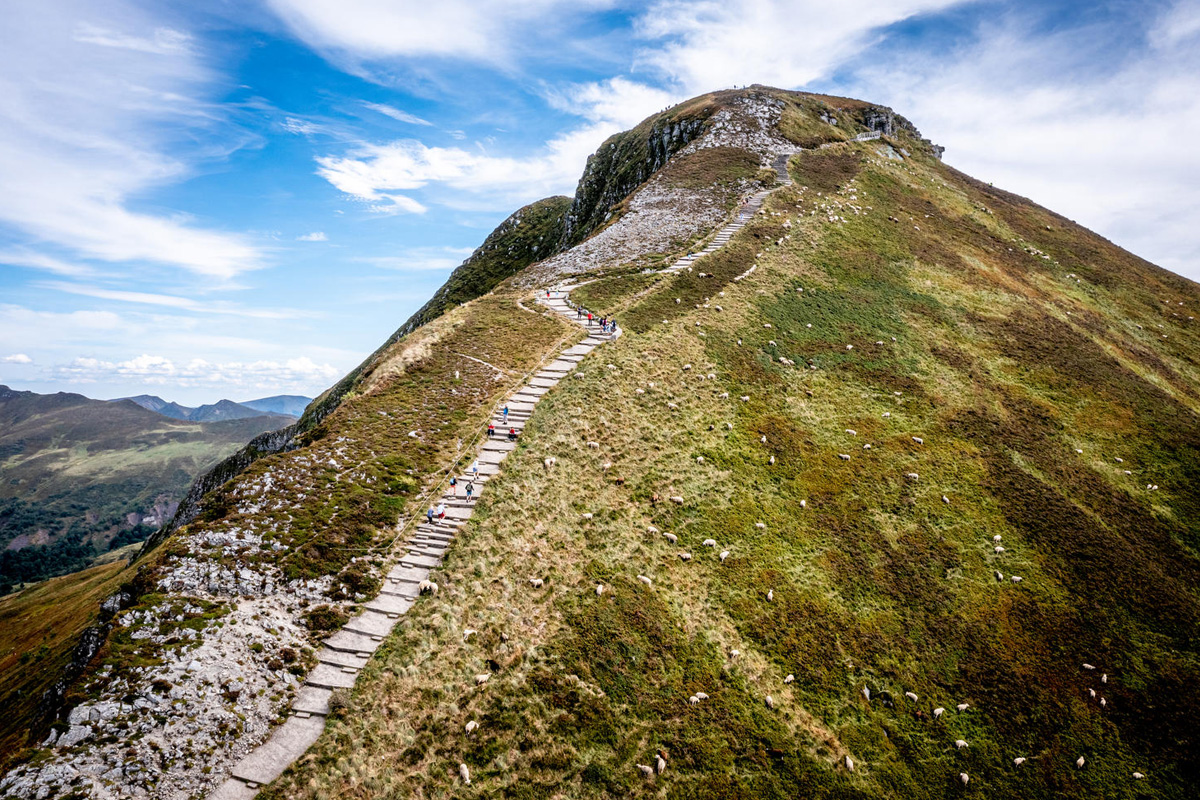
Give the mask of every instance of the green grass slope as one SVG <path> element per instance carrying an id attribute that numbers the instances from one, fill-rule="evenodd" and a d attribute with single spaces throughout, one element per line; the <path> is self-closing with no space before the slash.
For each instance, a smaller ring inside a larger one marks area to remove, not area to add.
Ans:
<path id="1" fill-rule="evenodd" d="M 548 396 L 436 576 L 443 591 L 416 604 L 376 655 L 314 749 L 264 794 L 270 797 L 955 797 L 1074 798 L 1191 797 L 1200 781 L 1200 524 L 1195 487 L 1200 477 L 1198 287 L 1131 255 L 1056 214 L 963 175 L 931 157 L 903 127 L 880 142 L 839 143 L 792 158 L 794 186 L 781 189 L 730 245 L 679 276 L 613 276 L 580 289 L 575 297 L 617 314 L 627 333 L 582 364 L 583 379 L 566 381 Z M 652 779 L 637 770 L 662 750 L 668 768 Z M 457 778 L 460 762 L 471 767 L 470 787 Z"/>
<path id="2" fill-rule="evenodd" d="M 278 428 L 290 422 L 287 417 L 271 416 L 202 424 L 169 419 L 128 402 L 95 401 L 76 394 L 41 395 L 0 388 L 0 549 L 0 589 L 26 581 L 35 581 L 86 566 L 98 553 L 144 538 L 153 527 L 131 523 L 127 515 L 152 513 L 156 504 L 162 511 L 180 498 L 195 477 L 263 431 Z"/>

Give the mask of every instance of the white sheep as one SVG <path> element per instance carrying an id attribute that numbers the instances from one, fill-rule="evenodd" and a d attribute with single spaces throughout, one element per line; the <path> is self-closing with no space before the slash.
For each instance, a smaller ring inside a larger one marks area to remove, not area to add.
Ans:
<path id="1" fill-rule="evenodd" d="M 717 543 L 715 540 L 710 538 L 703 541 L 702 544 L 703 546 L 712 547 L 716 547 Z"/>
<path id="2" fill-rule="evenodd" d="M 890 412 L 883 412 L 882 417 L 883 418 L 890 418 L 891 415 Z"/>
<path id="3" fill-rule="evenodd" d="M 916 481 L 919 480 L 919 473 L 906 473 L 905 477 L 910 480 Z"/>
<path id="4" fill-rule="evenodd" d="M 654 768 L 648 765 L 636 764 L 637 768 L 641 771 L 644 776 L 648 778 L 654 776 Z"/>
<path id="5" fill-rule="evenodd" d="M 1002 536 L 999 534 L 997 534 L 992 537 L 994 542 L 998 542 L 997 543 L 1002 541 Z"/>
<path id="6" fill-rule="evenodd" d="M 1101 682 L 1105 684 L 1107 684 L 1108 680 L 1108 677 L 1106 673 L 1104 673 L 1101 678 Z"/>
<path id="7" fill-rule="evenodd" d="M 748 402 L 750 398 L 749 396 L 740 396 L 740 400 L 743 402 Z"/>
<path id="8" fill-rule="evenodd" d="M 652 586 L 652 579 L 646 576 L 638 574 L 637 576 L 637 580 L 643 583 L 648 587 Z"/>
<path id="9" fill-rule="evenodd" d="M 854 763 L 852 759 L 849 755 L 845 755 L 844 762 L 846 767 L 848 771 L 854 771 Z"/>
<path id="10" fill-rule="evenodd" d="M 1088 690 L 1090 698 L 1094 698 L 1096 697 L 1096 693 L 1094 689 L 1090 688 Z"/>
<path id="11" fill-rule="evenodd" d="M 765 435 L 764 435 L 760 437 L 760 443 L 766 444 L 767 440 Z"/>
<path id="12" fill-rule="evenodd" d="M 528 580 L 530 584 L 533 588 L 541 588 L 544 584 L 543 579 L 539 578 L 532 578 Z"/>
<path id="13" fill-rule="evenodd" d="M 719 556 L 720 559 L 723 563 L 729 556 L 731 551 L 725 550 L 720 553 Z"/>
<path id="14" fill-rule="evenodd" d="M 754 524 L 757 529 L 764 530 L 767 528 L 766 524 L 760 521 L 759 521 Z"/>
<path id="15" fill-rule="evenodd" d="M 736 660 L 740 655 L 740 650 L 736 649 L 729 650 L 729 655 L 730 659 Z"/>
<path id="16" fill-rule="evenodd" d="M 767 592 L 766 599 L 769 601 L 773 601 L 773 589 L 772 589 Z"/>
<path id="17" fill-rule="evenodd" d="M 838 457 L 842 460 L 847 461 L 851 458 L 849 454 L 839 454 Z"/>
<path id="18" fill-rule="evenodd" d="M 464 643 L 472 636 L 477 634 L 477 631 L 474 629 L 464 629 L 462 636 Z"/>
<path id="19" fill-rule="evenodd" d="M 965 748 L 969 746 L 967 741 L 961 739 L 957 739 L 955 743 L 956 748 L 961 749 Z"/>
<path id="20" fill-rule="evenodd" d="M 678 557 L 685 562 L 690 561 L 692 557 L 690 553 L 684 552 L 680 552 L 682 553 L 678 553 Z"/>
<path id="21" fill-rule="evenodd" d="M 1132 775 L 1133 778 L 1139 780 L 1143 779 L 1145 777 L 1143 773 L 1139 772 L 1133 772 Z"/>
<path id="22" fill-rule="evenodd" d="M 939 718 L 945 711 L 945 707 L 938 707 L 933 710 L 933 714 L 935 718 Z"/>
<path id="23" fill-rule="evenodd" d="M 691 695 L 688 700 L 689 704 L 695 705 L 699 703 L 700 701 L 698 697 L 694 695 Z"/>
<path id="24" fill-rule="evenodd" d="M 661 535 L 673 544 L 678 543 L 678 535 L 668 532 Z"/>
<path id="25" fill-rule="evenodd" d="M 845 433 L 848 435 L 853 436 L 857 436 L 857 434 L 856 430 L 852 429 L 845 429 Z"/>
<path id="26" fill-rule="evenodd" d="M 425 594 L 436 595 L 439 588 L 438 584 L 432 581 L 426 580 L 422 580 L 418 585 L 419 594 L 423 595 Z"/>
<path id="27" fill-rule="evenodd" d="M 1004 575 L 998 570 L 994 572 L 997 581 L 1003 581 L 1004 577 Z"/>
<path id="28" fill-rule="evenodd" d="M 556 463 L 556 457 L 547 457 L 544 461 L 544 468 L 547 470 L 551 469 Z"/>
<path id="29" fill-rule="evenodd" d="M 773 465 L 776 463 L 776 459 L 774 455 L 769 456 L 769 465 Z"/>
<path id="30" fill-rule="evenodd" d="M 582 519 L 588 520 L 593 519 L 593 515 L 594 516 L 592 512 L 585 512 L 581 514 Z"/>
<path id="31" fill-rule="evenodd" d="M 806 508 L 807 506 L 807 502 L 805 499 L 801 499 L 799 505 L 800 503 L 801 508 Z"/>
<path id="32" fill-rule="evenodd" d="M 915 693 L 910 691 L 905 692 L 906 697 L 915 702 L 919 700 L 919 696 Z"/>
<path id="33" fill-rule="evenodd" d="M 1086 761 L 1084 757 L 1080 756 L 1075 763 L 1077 768 L 1081 768 L 1085 765 Z"/>
<path id="34" fill-rule="evenodd" d="M 912 439 L 915 443 L 919 444 L 923 444 L 923 438 L 913 436 Z"/>
<path id="35" fill-rule="evenodd" d="M 597 584 L 595 591 L 597 596 L 601 596 L 604 592 L 605 588 L 603 584 Z"/>
<path id="36" fill-rule="evenodd" d="M 692 369 L 692 364 L 688 363 L 684 365 L 683 364 L 682 370 L 684 371 L 688 371 Z"/>
<path id="37" fill-rule="evenodd" d="M 600 445 L 598 442 L 592 441 L 587 442 L 587 447 L 593 449 L 599 449 Z"/>
<path id="38" fill-rule="evenodd" d="M 696 697 L 701 700 L 707 700 L 709 696 L 706 693 L 702 692 L 697 692 Z"/>
<path id="39" fill-rule="evenodd" d="M 657 774 L 662 774 L 666 768 L 667 764 L 661 750 L 657 755 L 656 763 L 655 767 Z"/>
<path id="40" fill-rule="evenodd" d="M 669 500 L 677 505 L 682 505 L 684 502 L 684 498 L 681 496 L 671 496 Z"/>
<path id="41" fill-rule="evenodd" d="M 459 763 L 459 774 L 465 784 L 469 785 L 471 784 L 470 773 L 466 763 Z"/>
<path id="42" fill-rule="evenodd" d="M 723 392 L 717 396 L 721 399 L 728 399 L 729 397 L 729 393 L 727 392 Z"/>
<path id="43" fill-rule="evenodd" d="M 1019 766 L 1026 761 L 1026 757 L 1018 757 L 1013 760 L 1014 765 Z"/>
<path id="44" fill-rule="evenodd" d="M 1005 548 L 1001 545 L 997 545 L 994 547 L 994 551 L 997 555 L 998 554 L 1005 552 Z"/>
<path id="45" fill-rule="evenodd" d="M 869 687 L 864 687 L 862 690 L 862 694 L 866 700 L 870 700 L 871 693 Z"/>
<path id="46" fill-rule="evenodd" d="M 961 703 L 956 706 L 957 712 L 964 712 L 970 707 L 968 703 Z"/>
<path id="47" fill-rule="evenodd" d="M 784 679 L 784 683 L 787 684 L 794 682 L 794 675 L 789 673 Z"/>
<path id="48" fill-rule="evenodd" d="M 726 425 L 728 430 L 733 430 L 733 424 L 727 422 Z M 727 392 L 726 395 L 727 397 Z"/>
<path id="49" fill-rule="evenodd" d="M 1107 703 L 1106 698 L 1101 697 L 1099 702 L 1101 706 L 1102 707 L 1106 707 Z"/>
<path id="50" fill-rule="evenodd" d="M 699 463 L 704 463 L 704 457 L 702 456 L 697 456 L 696 460 L 698 464 Z"/>
<path id="51" fill-rule="evenodd" d="M 1097 669 L 1092 665 L 1088 663 L 1083 663 L 1082 666 L 1083 669 L 1091 671 Z"/>
<path id="52" fill-rule="evenodd" d="M 1018 583 L 1020 582 L 1024 579 L 1020 576 L 1012 575 L 1014 576 L 1010 576 L 1010 578 L 1013 583 Z"/>
<path id="53" fill-rule="evenodd" d="M 964 786 L 969 784 L 970 779 L 968 773 L 962 772 L 964 773 L 960 773 L 959 777 Z"/>
<path id="54" fill-rule="evenodd" d="M 947 504 L 951 503 L 948 497 L 944 495 L 941 498 L 943 503 Z"/>
<path id="55" fill-rule="evenodd" d="M 774 709 L 775 705 L 772 696 L 767 695 L 764 700 L 765 704 L 768 709 Z"/>
<path id="56" fill-rule="evenodd" d="M 485 684 L 490 679 L 491 675 L 489 672 L 485 674 L 477 674 L 474 679 L 477 686 L 481 686 Z"/>
<path id="57" fill-rule="evenodd" d="M 466 725 L 465 730 L 468 735 L 478 728 L 478 723 L 474 720 L 470 720 Z"/>

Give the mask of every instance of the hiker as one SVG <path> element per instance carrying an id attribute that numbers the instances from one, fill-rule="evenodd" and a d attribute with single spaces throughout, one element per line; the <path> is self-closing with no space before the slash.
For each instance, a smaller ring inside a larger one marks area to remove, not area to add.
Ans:
<path id="1" fill-rule="evenodd" d="M 432 525 L 435 512 L 435 510 L 431 505 L 427 512 L 427 523 Z"/>
<path id="2" fill-rule="evenodd" d="M 587 314 L 587 320 L 589 325 L 591 325 L 593 321 L 593 316 L 590 310 Z"/>
<path id="3" fill-rule="evenodd" d="M 551 295 L 551 291 L 548 287 L 548 289 L 546 289 L 546 299 L 549 300 Z"/>
<path id="4" fill-rule="evenodd" d="M 437 514 L 439 522 L 440 523 L 444 521 L 446 514 L 446 506 L 444 502 L 443 502 L 438 505 L 437 510 Z"/>
<path id="5" fill-rule="evenodd" d="M 576 310 L 577 319 L 580 319 L 582 316 L 582 307 L 581 305 L 577 305 Z"/>
<path id="6" fill-rule="evenodd" d="M 515 428 L 510 428 L 509 432 L 507 437 L 509 441 L 515 441 L 517 437 L 517 432 Z"/>
<path id="7" fill-rule="evenodd" d="M 495 427 L 493 423 L 489 423 L 487 430 L 487 434 L 489 439 L 493 438 L 495 431 Z"/>
<path id="8" fill-rule="evenodd" d="M 477 479 L 479 470 L 479 462 L 477 458 L 473 463 L 471 468 L 474 478 Z"/>
<path id="9" fill-rule="evenodd" d="M 505 405 L 502 410 L 503 421 L 506 425 L 508 419 L 509 413 L 509 409 L 507 405 Z"/>
<path id="10" fill-rule="evenodd" d="M 474 486 L 473 482 L 469 482 L 466 486 L 466 498 L 469 504 L 471 502 L 474 490 Z"/>
<path id="11" fill-rule="evenodd" d="M 449 484 L 451 488 L 451 493 L 453 497 L 456 497 L 457 478 L 452 476 L 450 479 Z"/>

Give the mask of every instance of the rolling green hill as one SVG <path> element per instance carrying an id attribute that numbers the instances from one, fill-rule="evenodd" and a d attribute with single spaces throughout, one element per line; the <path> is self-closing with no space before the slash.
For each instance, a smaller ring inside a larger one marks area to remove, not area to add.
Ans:
<path id="1" fill-rule="evenodd" d="M 144 702 L 82 731 L 60 713 L 54 734 L 76 731 L 70 746 L 27 750 L 31 761 L 0 782 L 14 796 L 127 790 L 201 795 L 219 784 L 303 693 L 287 675 L 357 673 L 357 682 L 330 695 L 320 739 L 260 797 L 1068 798 L 1191 798 L 1200 782 L 1200 394 L 1199 286 L 1142 260 L 1051 211 L 953 170 L 906 119 L 863 101 L 754 88 L 706 95 L 649 120 L 594 156 L 561 225 L 573 300 L 619 320 L 624 334 L 589 355 L 539 402 L 518 443 L 431 575 L 439 590 L 416 598 L 368 661 L 320 649 L 321 638 L 373 599 L 398 555 L 403 528 L 442 490 L 447 470 L 466 468 L 496 402 L 582 331 L 532 303 L 537 293 L 564 278 L 536 262 L 401 332 L 309 410 L 285 448 L 254 454 L 209 480 L 192 516 L 143 559 L 103 649 L 72 691 L 75 703 Z M 677 272 L 645 271 L 648 222 L 670 202 L 684 215 L 712 175 L 746 195 L 772 184 L 767 168 L 785 154 L 789 177 L 726 244 Z M 585 246 L 601 236 L 627 244 L 621 258 Z"/>
<path id="2" fill-rule="evenodd" d="M 290 417 L 269 416 L 215 423 L 176 422 L 126 401 L 102 402 L 74 394 L 41 395 L 0 387 L 0 548 L 0 594 L 7 593 L 12 585 L 57 575 L 85 566 L 98 554 L 143 539 L 167 519 L 190 483 L 209 467 L 259 433 L 288 424 Z"/>

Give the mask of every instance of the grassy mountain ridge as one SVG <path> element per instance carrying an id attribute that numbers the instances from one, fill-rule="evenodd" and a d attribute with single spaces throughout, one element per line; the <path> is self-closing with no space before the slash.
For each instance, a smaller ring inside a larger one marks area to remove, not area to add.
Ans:
<path id="1" fill-rule="evenodd" d="M 1033 203 L 958 174 L 904 118 L 870 103 L 758 88 L 721 94 L 708 120 L 742 100 L 778 110 L 776 138 L 806 147 L 788 165 L 795 184 L 778 190 L 729 244 L 679 274 L 649 274 L 608 263 L 571 297 L 620 320 L 625 331 L 546 397 L 434 577 L 442 589 L 408 611 L 329 718 L 323 737 L 264 796 L 761 797 L 1188 797 L 1200 780 L 1200 659 L 1196 495 L 1198 408 L 1196 285 L 1153 266 Z M 143 683 L 188 663 L 190 648 L 221 639 L 242 676 L 280 686 L 284 650 L 301 650 L 297 619 L 330 619 L 372 596 L 396 521 L 420 513 L 454 461 L 463 459 L 503 389 L 578 332 L 533 310 L 529 291 L 507 281 L 388 343 L 305 413 L 294 448 L 269 454 L 209 485 L 203 514 L 167 538 L 143 566 L 140 592 L 80 691 L 146 697 Z M 212 735 L 211 708 L 254 724 L 262 696 L 246 691 L 238 701 L 182 697 L 166 711 L 175 736 L 197 743 L 166 758 L 151 748 L 155 719 L 133 712 L 101 738 L 44 758 L 94 779 L 123 759 L 145 764 L 160 791 L 199 793 L 201 765 L 227 771 L 235 738 Z M 230 625 L 194 620 L 195 643 L 143 637 L 139 619 L 193 596 L 265 612 Z M 648 154 L 634 147 L 612 175 L 635 175 Z M 659 750 L 667 757 L 663 775 L 643 776 Z M 851 142 L 863 130 L 883 131 L 880 141 Z"/>

